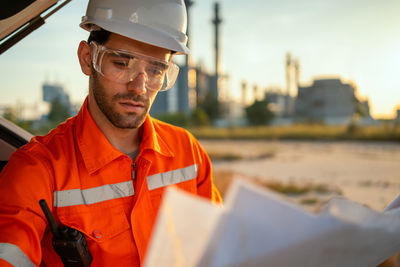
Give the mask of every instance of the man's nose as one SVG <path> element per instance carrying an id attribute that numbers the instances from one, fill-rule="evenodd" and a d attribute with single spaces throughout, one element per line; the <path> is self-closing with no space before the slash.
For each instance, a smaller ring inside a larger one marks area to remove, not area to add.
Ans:
<path id="1" fill-rule="evenodd" d="M 136 94 L 141 95 L 146 93 L 147 92 L 146 87 L 146 76 L 143 72 L 139 72 L 138 74 L 133 77 L 132 77 L 131 81 L 128 82 L 127 86 L 129 91 L 134 91 Z"/>

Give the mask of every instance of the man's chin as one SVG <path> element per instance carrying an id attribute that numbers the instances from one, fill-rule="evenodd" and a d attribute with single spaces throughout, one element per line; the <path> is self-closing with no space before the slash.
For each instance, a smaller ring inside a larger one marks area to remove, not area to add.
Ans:
<path id="1" fill-rule="evenodd" d="M 125 118 L 120 118 L 119 120 L 113 121 L 112 122 L 113 125 L 118 128 L 123 129 L 134 129 L 138 128 L 142 125 L 145 120 L 146 116 L 146 114 L 136 115 L 138 114 L 132 114 L 128 116 L 122 116 Z"/>

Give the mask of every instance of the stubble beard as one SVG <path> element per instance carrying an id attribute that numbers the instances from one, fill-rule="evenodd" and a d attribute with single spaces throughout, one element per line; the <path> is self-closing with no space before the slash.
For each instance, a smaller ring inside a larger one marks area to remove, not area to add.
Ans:
<path id="1" fill-rule="evenodd" d="M 146 96 L 142 95 L 137 95 L 131 92 L 123 93 L 119 93 L 114 95 L 110 100 L 106 93 L 106 89 L 99 80 L 97 72 L 93 70 L 92 81 L 92 88 L 95 100 L 99 108 L 106 117 L 115 127 L 123 129 L 132 129 L 139 128 L 144 122 L 148 113 L 150 104 L 149 100 Z M 115 107 L 120 100 L 129 100 L 142 103 L 144 107 L 145 112 L 139 114 L 135 112 L 128 112 L 124 114 L 120 113 L 116 111 Z"/>

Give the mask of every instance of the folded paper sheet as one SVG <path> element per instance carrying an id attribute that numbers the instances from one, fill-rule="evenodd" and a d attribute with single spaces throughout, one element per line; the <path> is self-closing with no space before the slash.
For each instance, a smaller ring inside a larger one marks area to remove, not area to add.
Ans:
<path id="1" fill-rule="evenodd" d="M 309 213 L 301 208 L 285 201 L 275 193 L 241 181 L 235 181 L 226 198 L 224 207 L 213 205 L 204 200 L 173 189 L 168 190 L 164 199 L 146 259 L 145 266 L 198 266 L 202 267 L 249 266 L 375 266 L 400 250 L 400 208 L 394 208 L 381 213 L 342 198 L 332 199 L 322 212 L 315 214 Z M 397 204 L 400 198 L 392 202 Z"/>

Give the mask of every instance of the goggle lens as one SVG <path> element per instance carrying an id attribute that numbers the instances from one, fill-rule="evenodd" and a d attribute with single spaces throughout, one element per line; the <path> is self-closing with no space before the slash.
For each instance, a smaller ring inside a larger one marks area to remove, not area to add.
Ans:
<path id="1" fill-rule="evenodd" d="M 144 74 L 145 78 L 146 88 L 150 90 L 161 91 L 165 91 L 172 87 L 176 79 L 180 68 L 171 62 L 166 62 L 147 56 L 135 53 L 128 52 L 126 51 L 109 49 L 92 41 L 94 47 L 93 56 L 93 62 L 94 68 L 106 78 L 112 81 L 120 83 L 127 83 L 134 80 L 139 74 Z"/>

